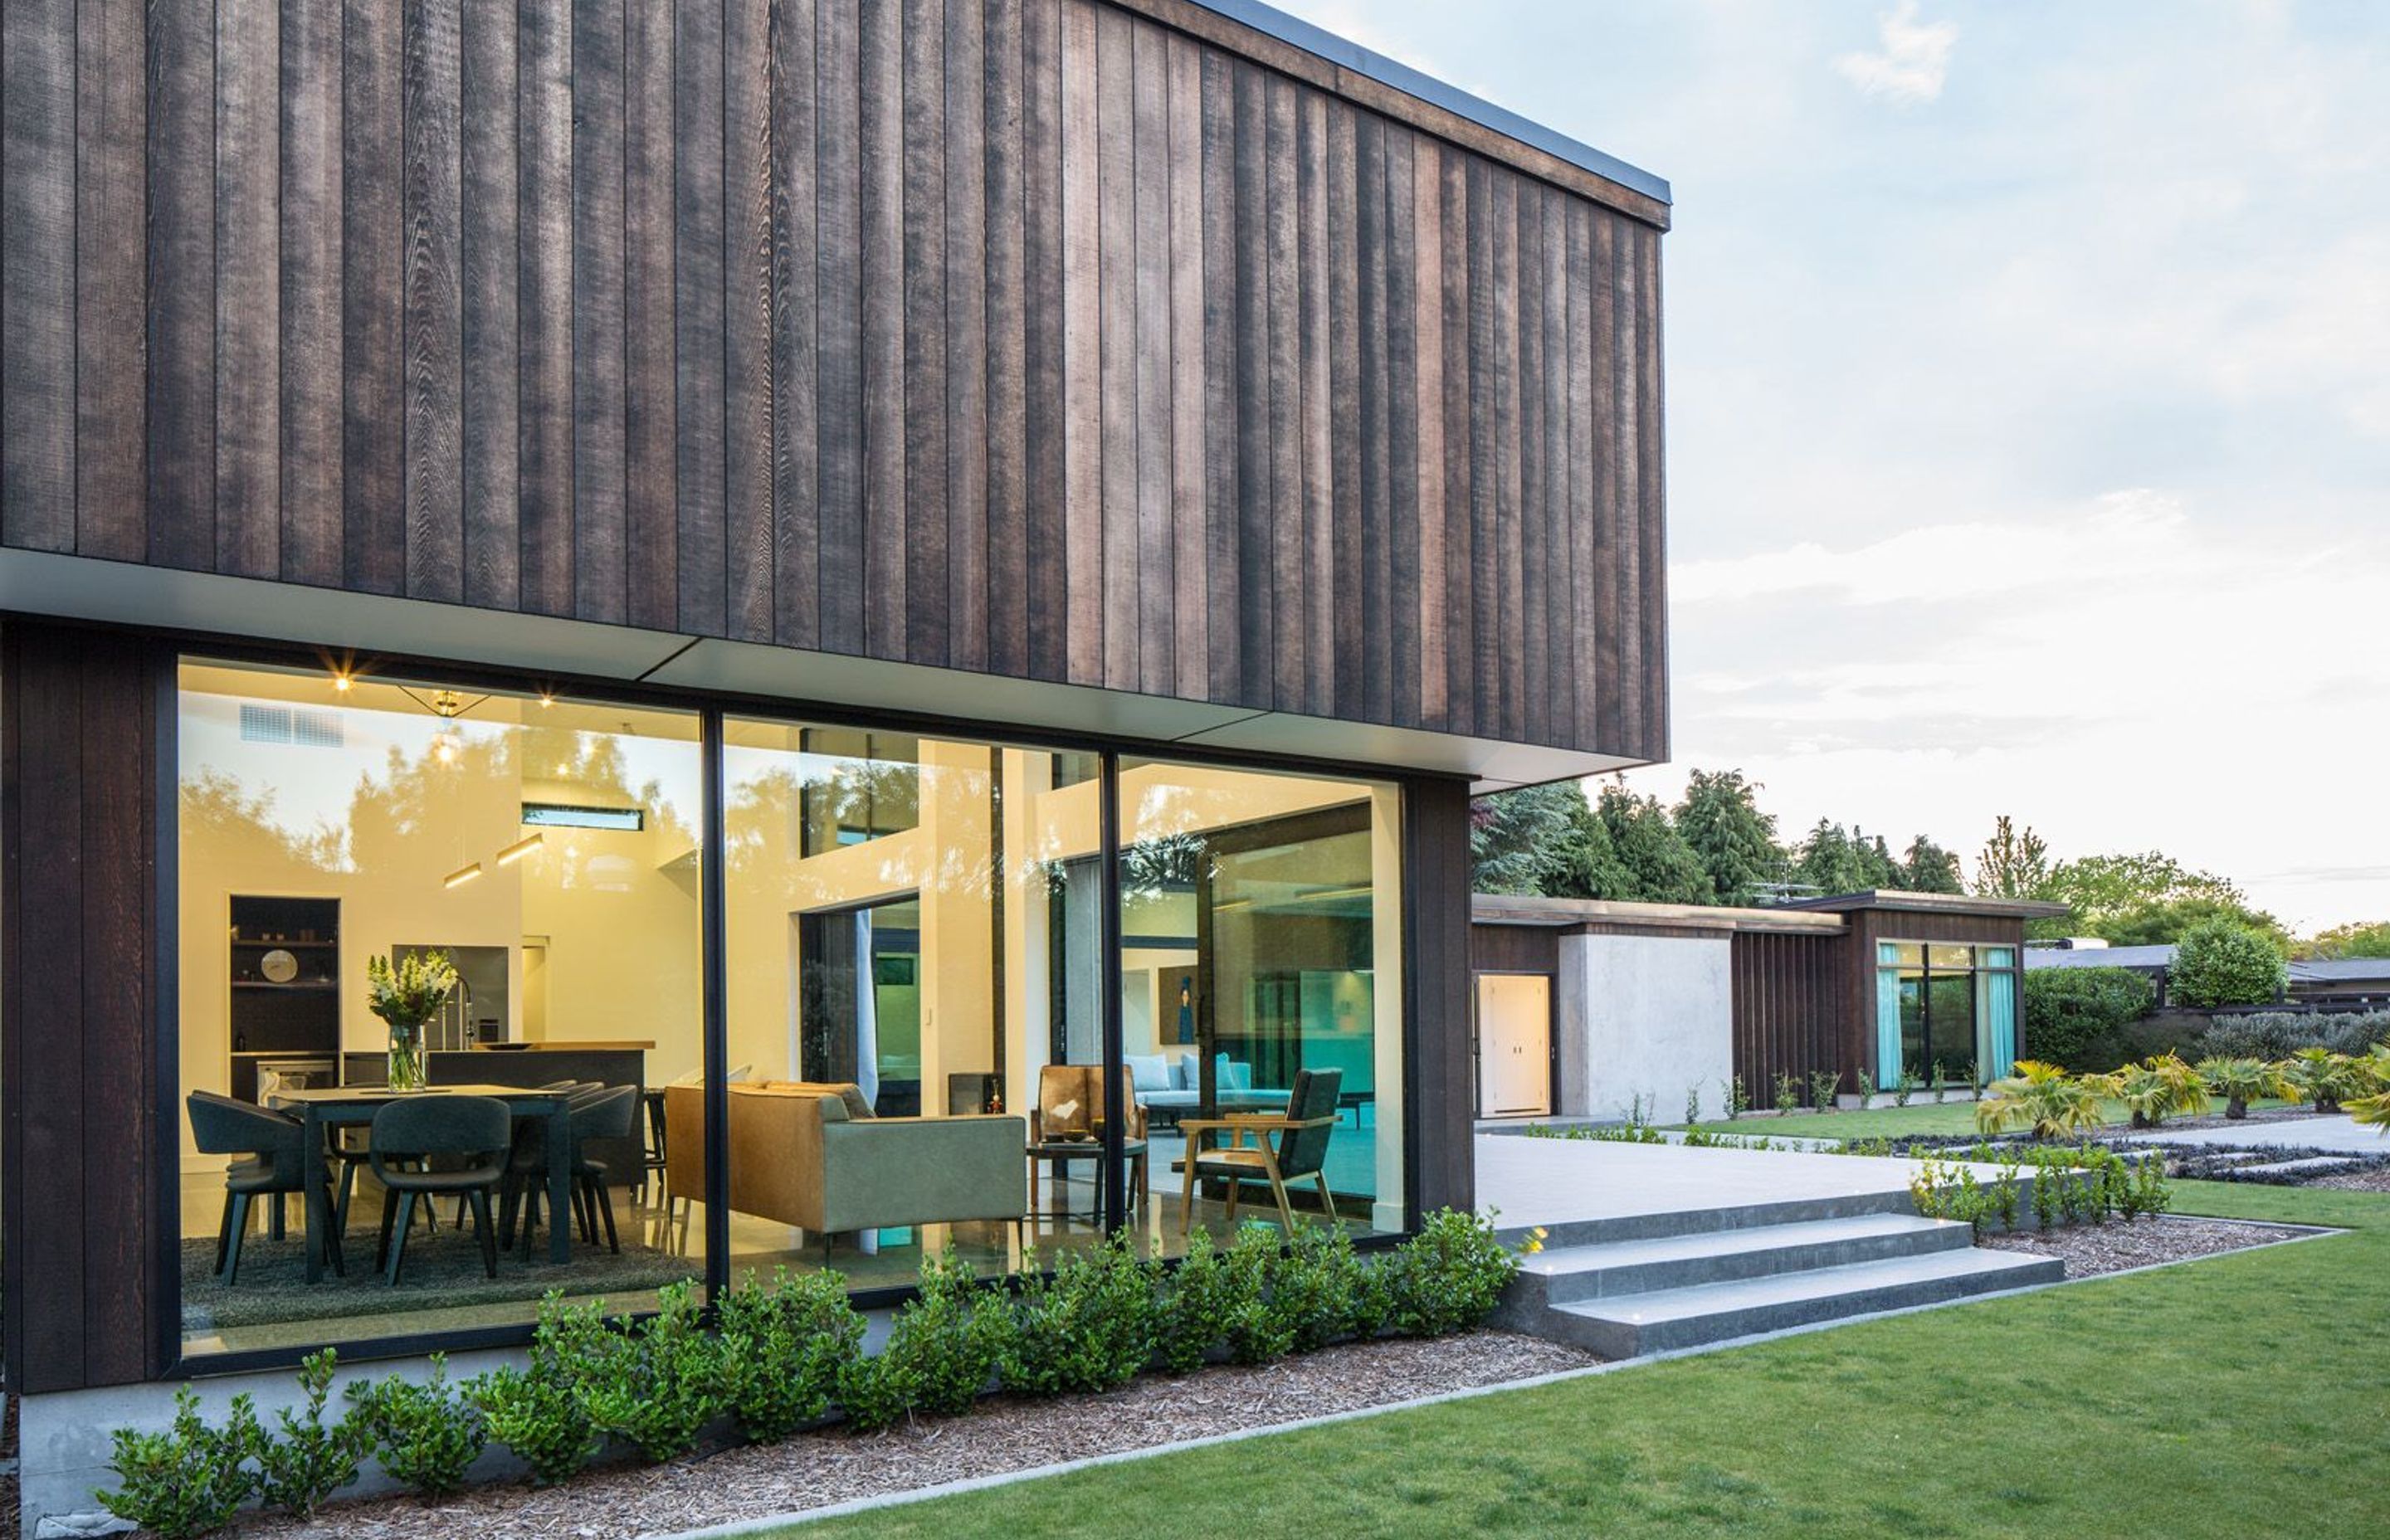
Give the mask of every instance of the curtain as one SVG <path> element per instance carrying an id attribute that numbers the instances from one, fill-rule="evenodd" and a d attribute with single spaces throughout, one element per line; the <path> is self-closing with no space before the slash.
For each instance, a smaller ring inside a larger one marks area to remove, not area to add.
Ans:
<path id="1" fill-rule="evenodd" d="M 1870 1089 L 1880 1090 L 1892 1084 L 1902 1062 L 1902 1029 L 1900 1005 L 1900 975 L 1895 968 L 1880 968 L 1877 976 L 1876 1001 L 1876 1084 Z"/>
<path id="2" fill-rule="evenodd" d="M 1985 1082 L 2011 1074 L 2017 1056 L 2016 1013 L 2017 1007 L 2017 974 L 2009 969 L 1992 969 L 1978 972 L 1983 999 L 1981 1014 L 1988 1058 L 1979 1072 Z M 1986 949 L 1992 956 L 2005 955 L 2008 949 Z"/>
<path id="3" fill-rule="evenodd" d="M 856 1060 L 855 1078 L 864 1100 L 876 1106 L 879 1090 L 878 1053 L 876 1014 L 876 974 L 869 909 L 860 909 L 854 913 L 855 939 Z"/>

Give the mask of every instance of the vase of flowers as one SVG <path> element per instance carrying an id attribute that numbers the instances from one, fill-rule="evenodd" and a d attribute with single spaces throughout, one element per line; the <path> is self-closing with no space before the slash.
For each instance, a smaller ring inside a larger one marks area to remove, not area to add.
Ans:
<path id="1" fill-rule="evenodd" d="M 447 954 L 436 951 L 412 953 L 394 961 L 386 955 L 369 957 L 367 969 L 370 1011 L 386 1023 L 389 1034 L 387 1083 L 392 1091 L 417 1091 L 426 1084 L 422 1030 L 425 1023 L 443 1007 L 458 983 L 458 974 Z"/>

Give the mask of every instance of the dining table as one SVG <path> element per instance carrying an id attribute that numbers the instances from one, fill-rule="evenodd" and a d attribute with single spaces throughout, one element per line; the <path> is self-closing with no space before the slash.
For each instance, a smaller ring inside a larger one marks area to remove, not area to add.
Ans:
<path id="1" fill-rule="evenodd" d="M 546 1123 L 548 1262 L 561 1265 L 571 1261 L 571 1225 L 560 1218 L 572 1213 L 569 1098 L 566 1093 L 490 1084 L 457 1084 L 402 1092 L 377 1085 L 344 1085 L 270 1092 L 268 1104 L 297 1113 L 304 1123 L 302 1191 L 320 1192 L 327 1178 L 327 1131 L 370 1123 L 376 1111 L 393 1100 L 431 1096 L 479 1096 L 505 1101 L 516 1118 L 542 1118 Z M 318 1227 L 315 1203 L 306 1204 L 305 1279 L 310 1285 L 321 1281 L 327 1252 L 324 1235 Z"/>

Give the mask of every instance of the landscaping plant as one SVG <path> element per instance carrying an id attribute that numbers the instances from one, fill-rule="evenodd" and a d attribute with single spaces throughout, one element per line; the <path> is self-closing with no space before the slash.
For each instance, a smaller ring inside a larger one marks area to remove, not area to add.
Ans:
<path id="1" fill-rule="evenodd" d="M 2295 1098 L 2310 1102 L 2318 1113 L 2339 1113 L 2344 1101 L 2361 1093 L 2367 1084 L 2356 1059 L 2319 1046 L 2299 1049 L 2279 1066 L 2281 1082 Z"/>
<path id="2" fill-rule="evenodd" d="M 1800 1085 L 1796 1078 L 1789 1072 L 1780 1071 L 1775 1074 L 1775 1110 L 1780 1114 L 1789 1114 L 1800 1110 Z"/>
<path id="3" fill-rule="evenodd" d="M 1157 1366 L 1170 1374 L 1188 1374 L 1201 1367 L 1211 1350 L 1226 1341 L 1239 1307 L 1239 1280 L 1230 1276 L 1224 1254 L 1214 1247 L 1206 1232 L 1194 1231 L 1179 1264 L 1172 1271 L 1156 1308 L 1155 1334 Z"/>
<path id="4" fill-rule="evenodd" d="M 1015 1309 L 1015 1325 L 998 1372 L 1005 1388 L 1034 1396 L 1099 1392 L 1126 1383 L 1143 1368 L 1152 1354 L 1159 1263 L 1150 1256 L 1139 1256 L 1124 1228 L 1100 1246 L 1063 1252 L 1048 1275 L 1034 1273 L 1023 1280 Z"/>
<path id="5" fill-rule="evenodd" d="M 724 1296 L 717 1306 L 722 1398 L 744 1436 L 755 1443 L 774 1443 L 829 1415 L 844 1376 L 860 1355 L 866 1322 L 849 1300 L 845 1276 L 829 1269 L 792 1276 L 785 1266 L 777 1268 L 770 1288 L 758 1287 L 752 1274 Z"/>
<path id="6" fill-rule="evenodd" d="M 467 1400 L 482 1416 L 489 1434 L 524 1461 L 539 1485 L 557 1485 L 577 1472 L 598 1447 L 598 1439 L 570 1383 L 555 1374 L 504 1367 L 474 1378 L 464 1385 Z"/>
<path id="7" fill-rule="evenodd" d="M 1231 1361 L 1252 1367 L 1275 1361 L 1293 1351 L 1296 1323 L 1271 1291 L 1271 1278 L 1277 1268 L 1279 1246 L 1277 1232 L 1265 1225 L 1252 1225 L 1238 1231 L 1224 1259 L 1233 1303 L 1227 1341 Z"/>
<path id="8" fill-rule="evenodd" d="M 2131 1126 L 2139 1130 L 2158 1127 L 2169 1115 L 2200 1115 L 2208 1110 L 2207 1084 L 2198 1071 L 2173 1053 L 2149 1057 L 2138 1065 L 2128 1066 L 2105 1078 L 2107 1091 L 2129 1109 Z"/>
<path id="9" fill-rule="evenodd" d="M 968 1409 L 988 1384 L 1009 1350 L 1014 1317 L 1004 1295 L 979 1290 L 973 1270 L 949 1248 L 940 1256 L 924 1259 L 918 1297 L 898 1311 L 887 1343 L 877 1356 L 858 1359 L 848 1367 L 840 1397 L 857 1431 L 871 1431 L 889 1427 L 916 1412 L 952 1416 Z"/>
<path id="10" fill-rule="evenodd" d="M 351 1410 L 327 1424 L 325 1416 L 336 1370 L 336 1353 L 328 1347 L 302 1360 L 297 1379 L 304 1400 L 302 1412 L 285 1408 L 276 1413 L 281 1436 L 261 1438 L 256 1445 L 258 1495 L 264 1504 L 304 1517 L 312 1514 L 327 1496 L 357 1480 L 360 1460 L 369 1448 L 371 1436 L 365 1420 Z"/>
<path id="11" fill-rule="evenodd" d="M 1292 1323 L 1294 1352 L 1312 1352 L 1356 1333 L 1356 1312 L 1360 1300 L 1363 1267 L 1347 1235 L 1340 1226 L 1306 1226 L 1291 1238 L 1272 1270 L 1270 1288 L 1279 1312 Z"/>
<path id="12" fill-rule="evenodd" d="M 2251 1100 L 2282 1095 L 2286 1089 L 2281 1070 L 2275 1065 L 2254 1058 L 2204 1059 L 2196 1067 L 2211 1092 L 2227 1099 L 2226 1117 L 2232 1120 L 2245 1119 Z"/>
<path id="13" fill-rule="evenodd" d="M 1386 1264 L 1391 1299 L 1390 1326 L 1400 1334 L 1414 1337 L 1440 1336 L 1472 1328 L 1489 1316 L 1519 1265 L 1517 1257 L 1498 1240 L 1491 1218 L 1446 1208 L 1424 1216 L 1420 1233 L 1401 1245 Z"/>
<path id="14" fill-rule="evenodd" d="M 2023 976 L 2024 1036 L 2041 1061 L 2083 1068 L 2087 1053 L 2154 1008 L 2156 990 L 2149 980 L 2125 968 L 2030 969 Z"/>
<path id="15" fill-rule="evenodd" d="M 2195 1007 L 2259 1004 L 2278 999 L 2287 982 L 2287 966 L 2273 939 L 2255 930 L 2218 917 L 2191 926 L 2179 938 L 2168 974 L 2168 993 L 2177 1003 Z"/>
<path id="16" fill-rule="evenodd" d="M 725 1406 L 720 1345 L 702 1327 L 695 1282 L 684 1280 L 659 1289 L 659 1310 L 654 1315 L 621 1325 L 604 1371 L 585 1378 L 580 1389 L 580 1400 L 592 1423 L 603 1432 L 629 1441 L 652 1463 L 667 1461 L 692 1451 L 705 1427 Z"/>
<path id="17" fill-rule="evenodd" d="M 386 1474 L 430 1499 L 461 1490 L 468 1471 L 483 1448 L 489 1432 L 481 1411 L 445 1380 L 446 1355 L 433 1354 L 428 1377 L 421 1383 L 392 1376 L 369 1383 L 353 1382 L 347 1395 L 368 1448 Z"/>
<path id="18" fill-rule="evenodd" d="M 1832 1112 L 1838 1110 L 1837 1095 L 1842 1077 L 1839 1071 L 1818 1071 L 1809 1076 L 1811 1104 L 1816 1110 L 1822 1112 Z"/>
<path id="19" fill-rule="evenodd" d="M 1908 1067 L 1904 1063 L 1896 1074 L 1894 1090 L 1895 1107 L 1906 1109 L 1917 1087 L 1917 1081 Z"/>
<path id="20" fill-rule="evenodd" d="M 1933 1089 L 1934 1101 L 1938 1104 L 1945 1101 L 1947 1095 L 1946 1079 L 1944 1066 L 1938 1059 L 1931 1064 L 1929 1074 L 1929 1082 Z"/>
<path id="21" fill-rule="evenodd" d="M 2026 1124 L 2037 1138 L 2056 1138 L 2101 1126 L 2100 1084 L 2068 1075 L 2061 1066 L 2037 1060 L 2019 1060 L 2016 1075 L 1995 1082 L 1975 1107 L 1975 1124 L 1985 1133 L 1998 1133 Z"/>
<path id="22" fill-rule="evenodd" d="M 95 1494 L 109 1512 L 171 1539 L 205 1534 L 226 1525 L 256 1487 L 257 1475 L 252 1463 L 266 1436 L 254 1415 L 252 1399 L 245 1393 L 233 1397 L 228 1421 L 221 1428 L 211 1426 L 201 1415 L 197 1393 L 186 1385 L 177 1388 L 173 1428 L 163 1433 L 118 1429 L 113 1435 L 110 1466 L 119 1482 L 118 1490 Z"/>

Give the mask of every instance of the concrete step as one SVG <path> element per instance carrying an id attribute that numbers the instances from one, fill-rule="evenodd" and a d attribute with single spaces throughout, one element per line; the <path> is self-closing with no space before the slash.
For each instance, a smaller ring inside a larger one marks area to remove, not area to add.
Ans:
<path id="1" fill-rule="evenodd" d="M 1904 1189 L 1606 1216 L 1545 1225 L 1543 1241 L 1547 1251 L 1631 1241 L 1703 1235 L 1829 1220 L 1887 1214 L 1915 1215 L 1913 1195 Z M 1506 1245 L 1520 1245 L 1533 1226 L 1502 1227 L 1497 1233 Z"/>
<path id="2" fill-rule="evenodd" d="M 1525 1329 L 1573 1342 L 1613 1359 L 1713 1343 L 1770 1331 L 1944 1302 L 2062 1279 L 2064 1265 L 2056 1258 L 1969 1248 L 1542 1306 Z"/>
<path id="3" fill-rule="evenodd" d="M 1523 1260 L 1516 1291 L 1523 1304 L 1557 1304 L 1934 1253 L 1971 1246 L 1972 1231 L 1966 1224 L 1921 1218 L 1912 1213 L 1878 1213 L 1718 1231 L 1549 1249 Z"/>

